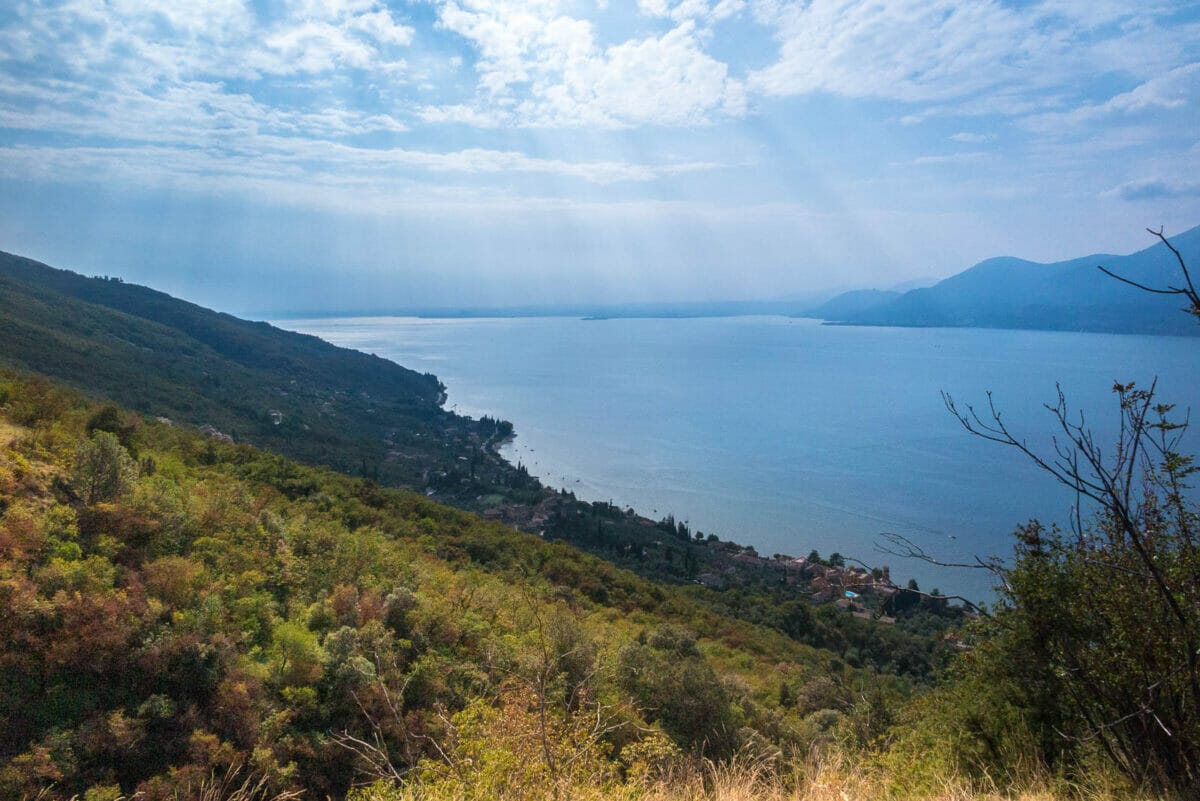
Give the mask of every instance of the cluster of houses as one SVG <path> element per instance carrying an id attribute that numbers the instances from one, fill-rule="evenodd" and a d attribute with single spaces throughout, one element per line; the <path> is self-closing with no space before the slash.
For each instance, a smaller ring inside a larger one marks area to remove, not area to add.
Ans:
<path id="1" fill-rule="evenodd" d="M 889 570 L 887 566 L 870 571 L 860 566 L 831 566 L 802 557 L 796 558 L 785 557 L 779 561 L 783 563 L 789 581 L 808 580 L 814 602 L 823 602 L 835 599 L 842 600 L 868 594 L 892 595 L 899 589 L 890 582 Z"/>
<path id="2" fill-rule="evenodd" d="M 873 618 L 886 623 L 894 622 L 894 618 L 878 616 L 857 599 L 866 595 L 891 596 L 901 589 L 891 583 L 888 566 L 869 570 L 859 566 L 832 565 L 805 557 L 795 557 L 779 554 L 769 559 L 748 550 L 741 550 L 729 557 L 733 562 L 751 567 L 781 572 L 783 580 L 789 584 L 807 583 L 809 599 L 814 603 L 833 603 L 856 617 Z M 697 576 L 697 582 L 714 589 L 724 589 L 728 584 L 728 577 L 710 572 Z"/>
<path id="3" fill-rule="evenodd" d="M 788 584 L 799 584 L 811 601 L 817 604 L 832 603 L 855 617 L 872 618 L 885 623 L 894 623 L 894 618 L 882 616 L 868 608 L 859 598 L 870 595 L 890 597 L 900 590 L 891 580 L 887 566 L 872 570 L 856 565 L 848 566 L 829 563 L 805 557 L 795 557 L 779 554 L 771 558 L 761 557 L 751 549 L 710 539 L 707 547 L 723 551 L 730 564 L 723 570 L 717 569 L 699 573 L 695 578 L 696 583 L 718 590 L 724 590 L 737 580 L 738 566 L 781 573 L 780 579 Z M 537 505 L 503 505 L 486 509 L 482 515 L 487 519 L 496 520 L 526 531 L 541 532 L 559 499 L 551 498 Z M 654 546 L 663 546 L 663 541 L 655 541 Z M 641 521 L 650 526 L 655 525 L 647 521 Z M 626 551 L 635 546 L 627 545 Z"/>

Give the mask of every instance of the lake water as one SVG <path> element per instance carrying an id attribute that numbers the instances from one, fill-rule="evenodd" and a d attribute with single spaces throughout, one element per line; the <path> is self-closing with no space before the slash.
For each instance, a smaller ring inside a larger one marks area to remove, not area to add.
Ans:
<path id="1" fill-rule="evenodd" d="M 584 320 L 573 318 L 477 319 L 356 318 L 278 321 L 277 325 L 382 356 L 416 370 L 435 373 L 448 386 L 448 407 L 473 416 L 488 414 L 513 421 L 518 435 L 503 452 L 510 461 L 523 463 L 549 486 L 567 488 L 586 500 L 609 500 L 655 518 L 671 513 L 696 529 L 755 546 L 763 555 L 842 552 L 871 564 L 890 564 L 894 578 L 917 577 L 923 587 L 987 598 L 992 583 L 982 571 L 948 570 L 879 552 L 880 532 L 900 532 L 945 561 L 969 561 L 973 555 L 1009 554 L 1014 525 L 1030 518 L 1066 523 L 1073 498 L 1015 452 L 968 435 L 943 407 L 939 392 L 982 406 L 990 389 L 1009 426 L 1039 447 L 1050 448 L 1054 422 L 1041 403 L 1054 401 L 1058 381 L 1073 408 L 1083 410 L 1102 444 L 1112 440 L 1117 420 L 1113 381 L 1159 382 L 1160 396 L 1184 407 L 1200 407 L 1200 380 L 1195 339 L 1020 331 L 838 327 L 779 317 L 737 318 Z"/>

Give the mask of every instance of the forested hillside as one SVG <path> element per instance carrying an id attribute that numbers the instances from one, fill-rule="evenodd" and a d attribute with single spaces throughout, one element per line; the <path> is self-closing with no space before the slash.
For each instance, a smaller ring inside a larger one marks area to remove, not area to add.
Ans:
<path id="1" fill-rule="evenodd" d="M 908 681 L 852 667 L 832 653 L 801 645 L 775 631 L 719 614 L 677 589 L 657 585 L 576 551 L 409 494 L 94 404 L 37 379 L 0 375 L 0 593 L 5 611 L 0 627 L 0 795 L 7 798 L 109 798 L 118 792 L 149 799 L 190 797 L 219 777 L 252 778 L 273 793 L 304 790 L 311 798 L 340 797 L 353 783 L 404 776 L 479 790 L 518 755 L 533 761 L 517 781 L 533 783 L 657 776 L 698 756 L 722 759 L 739 752 L 804 754 L 817 743 L 845 737 L 864 745 L 882 733 L 891 713 L 913 690 Z M 550 738 L 527 753 L 507 752 L 520 730 Z"/>
<path id="2" fill-rule="evenodd" d="M 318 339 L 208 310 L 142 286 L 99 277 L 89 278 L 9 254 L 0 255 L 0 362 L 36 371 L 146 414 L 213 428 L 239 442 L 251 443 L 346 472 L 370 475 L 382 481 L 420 488 L 460 465 L 459 455 L 482 465 L 496 462 L 481 445 L 497 432 L 495 421 L 476 422 L 441 409 L 442 387 L 435 376 L 419 374 L 381 358 L 336 347 Z"/>

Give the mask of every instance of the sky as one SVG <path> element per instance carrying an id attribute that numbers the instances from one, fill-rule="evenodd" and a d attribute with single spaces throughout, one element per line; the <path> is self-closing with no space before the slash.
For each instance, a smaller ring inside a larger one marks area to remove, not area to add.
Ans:
<path id="1" fill-rule="evenodd" d="M 1144 227 L 1180 232 L 1200 222 L 1200 2 L 864 0 L 418 0 L 8 0 L 0 5 L 0 248 L 85 273 L 121 276 L 221 310 L 258 313 L 380 311 L 413 307 L 763 299 L 944 277 L 997 254 L 1049 261 L 1099 252 L 1126 254 L 1153 244 Z"/>

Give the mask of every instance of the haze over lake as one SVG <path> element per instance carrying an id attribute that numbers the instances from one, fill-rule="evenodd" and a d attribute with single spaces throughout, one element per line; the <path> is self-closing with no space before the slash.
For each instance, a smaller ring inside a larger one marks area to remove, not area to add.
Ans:
<path id="1" fill-rule="evenodd" d="M 574 318 L 433 319 L 375 318 L 285 320 L 276 323 L 438 375 L 448 388 L 447 407 L 474 416 L 486 414 L 512 420 L 518 435 L 502 452 L 554 487 L 565 487 L 585 499 L 609 500 L 655 518 L 671 513 L 703 532 L 755 546 L 762 555 L 840 552 L 872 564 L 890 564 L 896 579 L 916 576 L 923 587 L 987 598 L 991 581 L 979 571 L 949 571 L 879 553 L 879 532 L 901 532 L 947 561 L 969 560 L 973 554 L 1009 554 L 1014 525 L 1032 517 L 1066 523 L 1073 498 L 1015 452 L 968 435 L 944 408 L 939 393 L 944 390 L 963 403 L 985 404 L 990 389 L 1009 426 L 1042 448 L 1050 448 L 1054 421 L 1041 404 L 1053 401 L 1059 381 L 1073 409 L 1082 409 L 1103 444 L 1113 440 L 1116 421 L 1114 381 L 1159 382 L 1160 396 L 1183 407 L 1200 407 L 1200 379 L 1194 367 L 1195 339 L 1027 331 L 834 327 L 807 320 L 772 317 L 583 320 Z"/>

